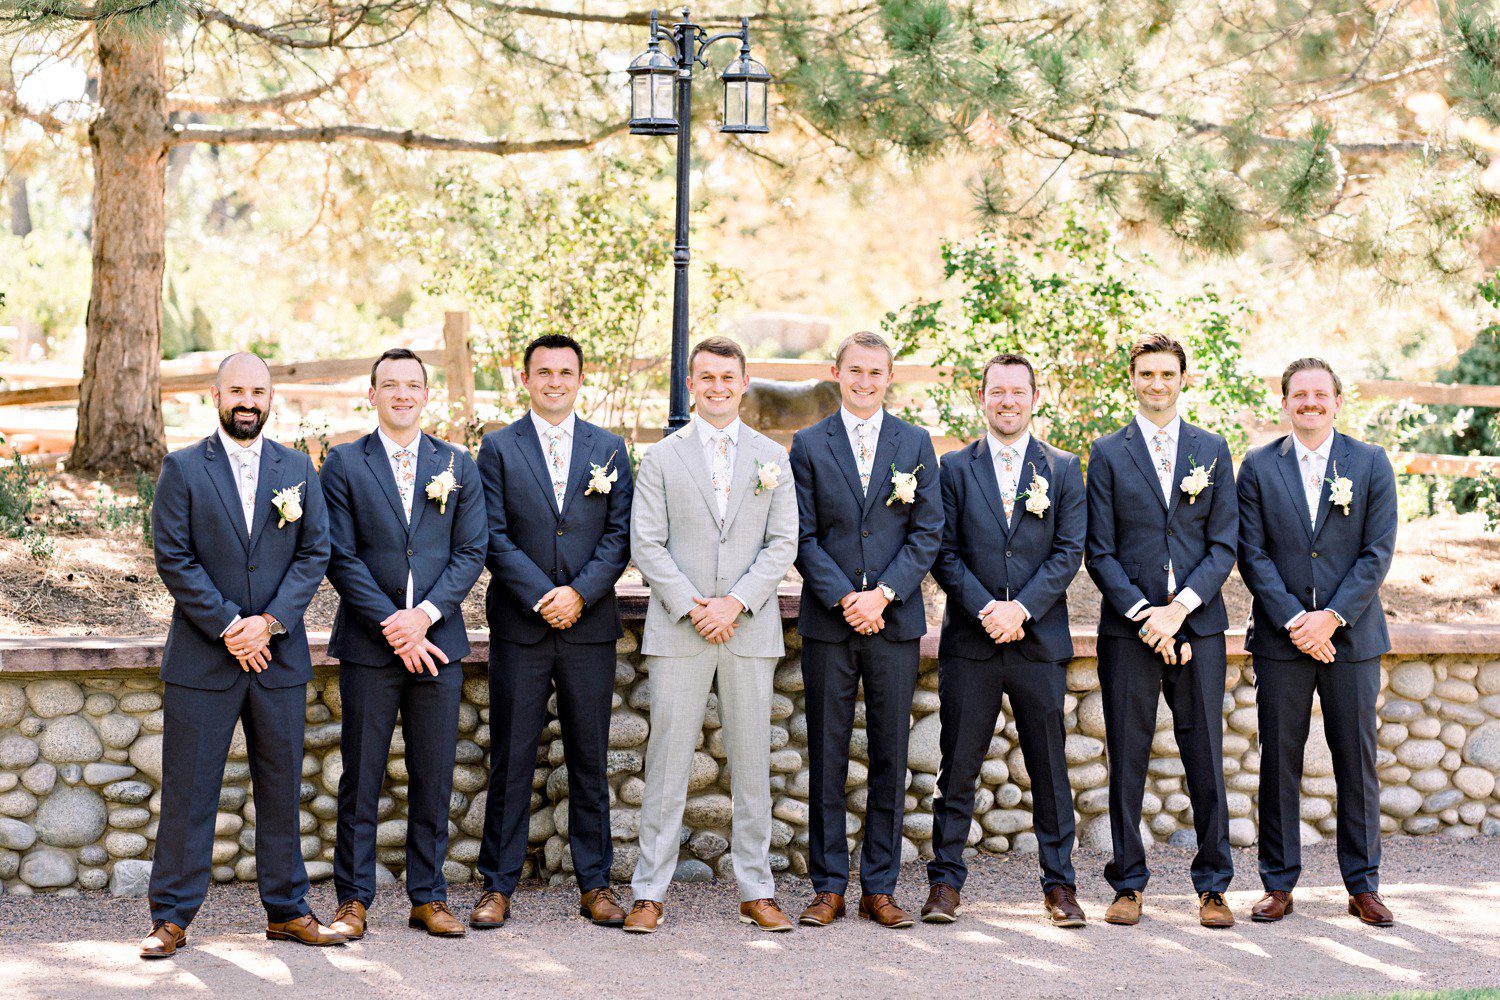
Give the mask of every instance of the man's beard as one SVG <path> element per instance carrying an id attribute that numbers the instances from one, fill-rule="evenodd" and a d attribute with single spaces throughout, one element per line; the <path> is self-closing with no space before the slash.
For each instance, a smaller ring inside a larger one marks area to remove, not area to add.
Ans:
<path id="1" fill-rule="evenodd" d="M 221 426 L 232 439 L 245 442 L 252 441 L 259 435 L 268 417 L 268 411 L 254 411 L 247 409 L 228 408 L 219 410 L 219 418 Z M 254 413 L 256 420 L 248 432 L 244 429 L 245 425 L 236 423 L 235 417 L 237 412 L 248 414 Z"/>

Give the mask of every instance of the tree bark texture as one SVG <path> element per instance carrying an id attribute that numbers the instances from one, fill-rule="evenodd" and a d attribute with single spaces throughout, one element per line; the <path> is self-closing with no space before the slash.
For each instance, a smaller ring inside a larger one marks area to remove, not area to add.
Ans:
<path id="1" fill-rule="evenodd" d="M 160 398 L 160 362 L 165 251 L 165 174 L 167 143 L 163 40 L 141 32 L 130 33 L 107 23 L 96 29 L 100 113 L 90 132 L 94 172 L 94 214 L 92 230 L 92 279 L 76 439 L 68 467 L 100 475 L 158 468 L 166 450 Z"/>

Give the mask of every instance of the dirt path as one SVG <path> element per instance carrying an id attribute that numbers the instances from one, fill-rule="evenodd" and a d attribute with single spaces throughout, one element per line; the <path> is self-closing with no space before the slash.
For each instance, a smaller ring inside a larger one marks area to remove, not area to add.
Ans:
<path id="1" fill-rule="evenodd" d="M 405 927 L 404 899 L 389 893 L 376 900 L 373 929 L 364 941 L 341 949 L 315 950 L 264 941 L 253 889 L 216 887 L 178 959 L 148 964 L 135 958 L 135 941 L 146 930 L 144 902 L 98 896 L 0 898 L 0 982 L 7 997 L 86 998 L 201 993 L 235 997 L 389 997 L 548 996 L 642 997 L 804 996 L 815 992 L 877 996 L 1180 997 L 1342 996 L 1500 985 L 1500 840 L 1401 839 L 1386 842 L 1384 893 L 1400 922 L 1386 931 L 1364 927 L 1346 914 L 1331 844 L 1311 848 L 1295 914 L 1276 926 L 1251 924 L 1247 911 L 1257 896 L 1253 852 L 1238 850 L 1236 887 L 1228 896 L 1240 922 L 1225 932 L 1201 929 L 1187 884 L 1188 853 L 1164 848 L 1150 855 L 1156 878 L 1147 897 L 1147 919 L 1137 928 L 1111 927 L 1100 919 L 1110 895 L 1099 874 L 1104 859 L 1082 851 L 1075 858 L 1091 926 L 1075 931 L 1051 928 L 1040 915 L 1034 858 L 1017 856 L 979 860 L 965 892 L 966 912 L 956 924 L 890 932 L 854 919 L 827 929 L 772 936 L 741 926 L 735 918 L 736 892 L 728 883 L 673 887 L 666 925 L 654 937 L 637 938 L 587 925 L 575 916 L 573 890 L 522 890 L 511 926 L 453 941 L 431 940 Z M 898 899 L 914 909 L 926 895 L 924 873 L 912 866 L 904 874 Z M 812 893 L 804 879 L 782 879 L 782 905 L 800 907 Z M 467 885 L 452 892 L 453 907 L 464 917 L 477 892 Z M 333 910 L 331 885 L 317 886 L 315 904 L 325 915 Z"/>

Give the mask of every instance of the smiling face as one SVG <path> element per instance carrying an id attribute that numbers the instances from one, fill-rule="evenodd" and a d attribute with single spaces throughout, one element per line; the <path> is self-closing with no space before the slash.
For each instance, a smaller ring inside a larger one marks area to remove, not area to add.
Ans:
<path id="1" fill-rule="evenodd" d="M 539 347 L 533 353 L 521 381 L 529 392 L 532 409 L 542 418 L 553 425 L 561 423 L 572 411 L 583 382 L 582 366 L 579 356 L 570 348 L 557 348 Z"/>
<path id="2" fill-rule="evenodd" d="M 369 401 L 376 410 L 381 428 L 393 439 L 405 445 L 419 428 L 422 413 L 428 400 L 425 371 L 421 363 L 414 359 L 400 358 L 381 361 L 376 371 L 373 386 L 368 390 Z"/>
<path id="3" fill-rule="evenodd" d="M 843 406 L 856 417 L 862 420 L 872 417 L 881 407 L 894 377 L 892 361 L 888 351 L 875 347 L 853 344 L 845 349 L 842 360 L 831 368 L 832 375 L 839 384 Z"/>
<path id="4" fill-rule="evenodd" d="M 1282 411 L 1289 419 L 1299 438 L 1314 446 L 1321 444 L 1331 430 L 1344 401 L 1336 390 L 1332 376 L 1326 371 L 1319 369 L 1306 369 L 1293 373 L 1288 382 L 1287 392 L 1282 401 Z"/>
<path id="5" fill-rule="evenodd" d="M 1031 374 L 1024 365 L 1006 364 L 994 364 L 985 372 L 985 381 L 979 393 L 979 402 L 990 431 L 1005 444 L 1013 443 L 1027 430 L 1041 393 L 1031 385 Z"/>
<path id="6" fill-rule="evenodd" d="M 748 377 L 738 358 L 720 356 L 701 350 L 692 360 L 691 370 L 687 379 L 687 388 L 694 401 L 696 413 L 713 426 L 719 428 L 727 427 L 738 416 L 740 401 L 748 385 Z"/>
<path id="7" fill-rule="evenodd" d="M 1131 382 L 1141 413 L 1161 427 L 1175 418 L 1177 401 L 1183 386 L 1184 378 L 1180 362 L 1175 354 L 1168 352 L 1144 353 L 1137 358 L 1131 371 Z"/>
<path id="8" fill-rule="evenodd" d="M 211 388 L 211 395 L 218 413 L 221 426 L 232 439 L 247 444 L 259 436 L 269 416 L 269 409 L 274 397 L 269 369 L 261 358 L 248 354 L 240 354 L 231 357 L 223 366 L 215 383 Z"/>

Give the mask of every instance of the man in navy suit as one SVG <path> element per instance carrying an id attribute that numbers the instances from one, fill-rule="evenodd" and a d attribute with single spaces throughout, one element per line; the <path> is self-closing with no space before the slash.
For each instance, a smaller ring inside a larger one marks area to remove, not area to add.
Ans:
<path id="1" fill-rule="evenodd" d="M 1187 375 L 1187 355 L 1178 341 L 1158 334 L 1137 342 L 1130 351 L 1129 375 L 1139 408 L 1133 421 L 1092 445 L 1088 467 L 1086 567 L 1102 593 L 1097 654 L 1110 768 L 1109 809 L 1114 856 L 1104 872 L 1117 894 L 1104 919 L 1129 926 L 1139 921 L 1148 870 L 1139 826 L 1159 698 L 1164 695 L 1171 711 L 1199 845 L 1190 870 L 1203 926 L 1230 927 L 1234 919 L 1223 897 L 1233 876 L 1222 762 L 1222 706 L 1227 668 L 1224 635 L 1228 619 L 1220 591 L 1234 565 L 1238 518 L 1231 455 L 1223 437 L 1187 423 L 1177 415 L 1177 401 Z"/>
<path id="2" fill-rule="evenodd" d="M 175 601 L 160 672 L 164 684 L 161 807 L 149 892 L 153 929 L 140 946 L 142 958 L 167 958 L 186 943 L 185 929 L 202 904 L 209 879 L 223 769 L 237 722 L 243 722 L 254 794 L 257 874 L 269 938 L 313 945 L 341 945 L 346 939 L 316 921 L 306 900 L 309 887 L 300 848 L 298 809 L 302 778 L 306 691 L 312 672 L 303 616 L 321 581 L 329 556 L 328 520 L 317 477 L 309 457 L 261 437 L 273 398 L 270 369 L 254 355 L 236 353 L 223 360 L 211 392 L 221 424 L 216 433 L 165 458 L 151 512 L 157 572 Z"/>
<path id="3" fill-rule="evenodd" d="M 436 936 L 463 936 L 465 927 L 447 908 L 443 873 L 463 676 L 461 660 L 470 650 L 461 605 L 483 569 L 487 540 L 483 491 L 473 460 L 461 449 L 421 432 L 421 417 L 428 398 L 425 367 L 415 352 L 399 348 L 385 351 L 372 367 L 369 400 L 379 417 L 376 431 L 331 450 L 320 472 L 329 513 L 332 554 L 327 576 L 341 597 L 327 649 L 340 663 L 342 777 L 339 782 L 334 881 L 340 905 L 332 927 L 353 941 L 365 936 L 368 907 L 376 891 L 376 833 L 379 803 L 398 711 L 401 717 L 408 777 L 405 886 L 412 905 L 409 924 Z"/>
<path id="4" fill-rule="evenodd" d="M 1252 909 L 1253 921 L 1276 921 L 1293 909 L 1292 892 L 1300 874 L 1300 791 L 1314 690 L 1318 694 L 1337 787 L 1337 855 L 1349 897 L 1348 912 L 1370 925 L 1390 926 L 1394 918 L 1379 895 L 1380 825 L 1379 784 L 1376 772 L 1376 702 L 1381 687 L 1380 656 L 1391 648 L 1378 591 L 1393 559 L 1398 521 L 1395 476 L 1384 450 L 1334 431 L 1333 426 L 1343 401 L 1341 380 L 1323 359 L 1305 358 L 1289 364 L 1282 376 L 1282 409 L 1294 432 L 1251 450 L 1242 462 L 1239 483 L 1241 572 L 1254 598 L 1248 642 L 1256 681 L 1261 759 L 1259 802 L 1259 868 L 1266 895 Z"/>
<path id="5" fill-rule="evenodd" d="M 946 923 L 957 918 L 967 868 L 963 858 L 971 827 L 976 783 L 1002 710 L 1002 695 L 1008 695 L 1032 792 L 1032 805 L 1045 906 L 1054 926 L 1083 927 L 1086 918 L 1077 901 L 1071 855 L 1075 833 L 1073 801 L 1066 760 L 1064 708 L 1066 665 L 1073 653 L 1065 591 L 1081 566 L 1087 520 L 1084 482 L 1078 457 L 1054 448 L 1030 434 L 1031 415 L 1040 397 L 1031 363 L 1020 354 L 1001 354 L 986 363 L 977 396 L 989 430 L 984 439 L 943 457 L 941 476 L 944 519 L 943 543 L 933 572 L 948 597 L 939 650 L 940 738 L 942 761 L 934 806 L 933 858 L 927 866 L 931 889 L 922 913 L 925 922 Z"/>
<path id="6" fill-rule="evenodd" d="M 613 858 L 606 763 L 615 674 L 615 643 L 623 634 L 614 589 L 629 560 L 629 528 L 633 484 L 629 454 L 622 438 L 577 416 L 573 409 L 584 378 L 581 346 L 569 336 L 552 334 L 535 339 L 524 351 L 522 380 L 530 396 L 529 412 L 508 426 L 485 436 L 478 459 L 488 508 L 488 563 L 492 576 L 486 600 L 491 640 L 489 668 L 492 738 L 490 780 L 478 868 L 485 889 L 469 920 L 475 928 L 500 927 L 507 919 L 526 853 L 537 746 L 545 723 L 549 691 L 555 687 L 569 782 L 569 834 L 571 854 L 581 893 L 580 914 L 601 926 L 622 926 L 625 915 L 608 886 Z"/>
<path id="7" fill-rule="evenodd" d="M 878 334 L 860 331 L 840 345 L 831 373 L 841 386 L 842 406 L 837 413 L 795 434 L 790 455 L 801 523 L 796 565 L 804 580 L 799 620 L 811 771 L 809 873 L 817 896 L 799 918 L 803 925 L 823 926 L 843 916 L 850 870 L 846 830 L 846 783 L 857 690 L 863 681 L 868 736 L 869 770 L 861 869 L 859 915 L 888 927 L 910 927 L 913 921 L 893 900 L 900 865 L 911 705 L 918 673 L 920 640 L 927 630 L 921 584 L 937 556 L 944 522 L 934 450 L 929 433 L 884 411 L 883 402 L 894 376 L 892 350 Z"/>

